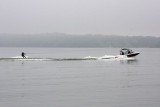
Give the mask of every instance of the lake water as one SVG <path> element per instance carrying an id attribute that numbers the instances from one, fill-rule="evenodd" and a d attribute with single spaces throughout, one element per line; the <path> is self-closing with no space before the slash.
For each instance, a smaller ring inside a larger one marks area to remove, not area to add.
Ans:
<path id="1" fill-rule="evenodd" d="M 44 61 L 18 61 L 0 60 L 0 107 L 160 107 L 160 49 L 137 48 L 133 51 L 139 51 L 140 55 L 137 56 L 136 60 L 129 61 L 125 60 L 86 60 Z M 2 58 L 18 56 L 20 55 L 22 51 L 26 52 L 29 57 L 36 58 L 82 58 L 88 56 L 94 56 L 98 57 L 106 54 L 115 55 L 119 54 L 119 48 L 0 48 L 0 57 Z"/>

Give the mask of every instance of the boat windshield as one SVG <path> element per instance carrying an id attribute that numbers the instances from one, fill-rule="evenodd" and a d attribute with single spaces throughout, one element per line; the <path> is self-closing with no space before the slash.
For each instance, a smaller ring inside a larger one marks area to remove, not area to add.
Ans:
<path id="1" fill-rule="evenodd" d="M 125 49 L 121 49 L 120 54 L 121 55 L 126 55 L 134 52 L 130 49 L 124 48 Z"/>

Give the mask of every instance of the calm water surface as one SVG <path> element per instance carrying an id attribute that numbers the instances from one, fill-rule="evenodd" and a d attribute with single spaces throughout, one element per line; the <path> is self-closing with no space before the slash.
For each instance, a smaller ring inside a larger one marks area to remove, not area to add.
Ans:
<path id="1" fill-rule="evenodd" d="M 65 61 L 10 61 L 0 60 L 0 107 L 160 107 L 160 49 L 142 49 L 138 48 L 133 50 L 138 51 L 141 53 L 137 58 L 137 60 L 129 61 L 120 61 L 98 60 L 87 60 Z M 0 57 L 10 57 L 19 56 L 22 51 L 26 52 L 29 57 L 48 58 L 82 58 L 88 56 L 102 56 L 106 54 L 115 55 L 119 54 L 120 49 L 104 48 L 62 48 L 0 48 Z"/>

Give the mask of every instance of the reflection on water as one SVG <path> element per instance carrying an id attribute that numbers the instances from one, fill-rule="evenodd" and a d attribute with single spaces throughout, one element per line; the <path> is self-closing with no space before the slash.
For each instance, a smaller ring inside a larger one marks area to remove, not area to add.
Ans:
<path id="1" fill-rule="evenodd" d="M 138 59 L 132 59 L 130 60 L 120 60 L 120 64 L 138 64 Z"/>

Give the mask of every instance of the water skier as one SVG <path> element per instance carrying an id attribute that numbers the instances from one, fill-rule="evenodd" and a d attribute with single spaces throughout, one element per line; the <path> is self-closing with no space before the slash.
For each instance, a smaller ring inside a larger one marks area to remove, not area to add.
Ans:
<path id="1" fill-rule="evenodd" d="M 25 57 L 26 53 L 22 52 L 21 55 L 23 58 L 26 58 L 26 55 Z"/>

